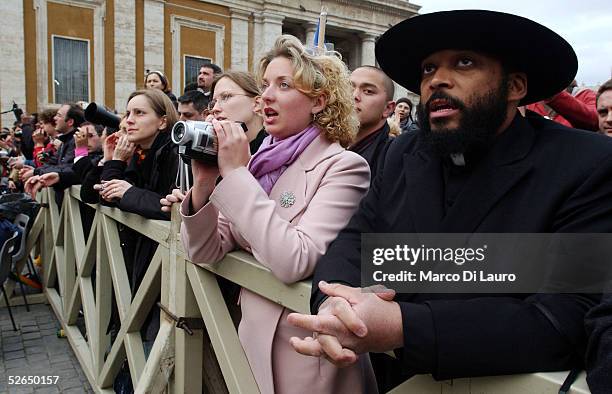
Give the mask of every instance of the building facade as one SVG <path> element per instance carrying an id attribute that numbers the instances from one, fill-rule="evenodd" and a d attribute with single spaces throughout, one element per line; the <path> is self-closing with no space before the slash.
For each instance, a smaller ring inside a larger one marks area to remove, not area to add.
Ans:
<path id="1" fill-rule="evenodd" d="M 270 48 L 277 36 L 283 33 L 293 34 L 305 42 L 312 44 L 321 7 L 326 5 L 328 12 L 326 41 L 331 42 L 352 70 L 359 65 L 375 65 L 374 48 L 376 39 L 392 25 L 417 13 L 420 7 L 405 0 L 224 0 L 217 1 L 182 0 L 2 0 L 0 4 L 0 19 L 5 32 L 0 37 L 0 101 L 2 110 L 10 109 L 13 101 L 30 113 L 67 101 L 81 101 L 102 103 L 121 112 L 130 93 L 144 84 L 146 70 L 162 70 L 166 75 L 176 96 L 180 95 L 185 85 L 194 79 L 201 64 L 212 61 L 226 69 L 252 71 L 261 54 Z M 13 114 L 2 115 L 2 122 L 5 127 L 14 121 Z M 395 96 L 406 94 L 401 89 Z"/>

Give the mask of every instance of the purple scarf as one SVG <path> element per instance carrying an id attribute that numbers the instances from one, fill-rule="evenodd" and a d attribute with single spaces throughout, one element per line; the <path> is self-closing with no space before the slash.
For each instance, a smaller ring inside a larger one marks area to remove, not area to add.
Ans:
<path id="1" fill-rule="evenodd" d="M 248 169 L 258 181 L 264 190 L 268 195 L 276 182 L 289 165 L 291 165 L 319 134 L 320 132 L 317 126 L 311 124 L 301 132 L 282 140 L 275 140 L 270 134 L 265 138 L 262 144 L 249 163 Z"/>

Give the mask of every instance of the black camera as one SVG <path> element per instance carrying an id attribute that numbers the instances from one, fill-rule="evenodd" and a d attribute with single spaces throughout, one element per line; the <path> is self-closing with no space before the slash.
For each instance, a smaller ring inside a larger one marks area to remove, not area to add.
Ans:
<path id="1" fill-rule="evenodd" d="M 112 129 L 118 129 L 120 124 L 121 118 L 117 115 L 113 113 L 108 111 L 103 107 L 98 105 L 93 101 L 92 103 L 88 104 L 84 112 L 85 118 L 88 121 L 92 123 L 102 125 Z"/>
<path id="2" fill-rule="evenodd" d="M 218 149 L 217 138 L 212 123 L 203 121 L 191 121 L 178 121 L 173 127 L 171 133 L 171 138 L 173 142 L 179 146 L 179 153 L 183 160 L 187 162 L 191 159 L 215 165 L 217 164 L 217 153 Z M 244 123 L 238 122 L 246 133 L 248 129 Z"/>

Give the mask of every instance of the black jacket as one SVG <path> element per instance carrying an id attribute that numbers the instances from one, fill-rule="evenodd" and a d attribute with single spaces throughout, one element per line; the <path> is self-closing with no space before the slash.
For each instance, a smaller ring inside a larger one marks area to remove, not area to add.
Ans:
<path id="1" fill-rule="evenodd" d="M 169 133 L 159 133 L 142 163 L 138 164 L 138 156 L 136 152 L 129 165 L 125 161 L 115 160 L 107 161 L 104 165 L 100 176 L 100 180 L 124 179 L 133 185 L 115 205 L 122 210 L 140 215 L 146 218 L 153 219 L 170 220 L 170 215 L 161 211 L 160 199 L 166 196 L 174 188 L 178 166 L 178 150 L 176 145 L 172 143 Z"/>
<path id="2" fill-rule="evenodd" d="M 94 204 L 99 203 L 103 205 L 110 205 L 110 204 L 100 199 L 99 191 L 94 190 L 94 185 L 100 183 L 100 177 L 102 173 L 103 166 L 99 165 L 99 162 L 94 166 L 84 173 L 81 184 L 80 196 L 83 202 Z"/>
<path id="3" fill-rule="evenodd" d="M 607 294 L 603 298 L 601 303 L 589 312 L 585 321 L 587 330 L 589 334 L 589 340 L 586 363 L 587 375 L 587 380 L 590 389 L 593 394 L 606 394 L 612 392 L 612 294 Z"/>
<path id="4" fill-rule="evenodd" d="M 35 130 L 34 126 L 30 124 L 25 124 L 22 126 L 21 151 L 22 153 L 27 160 L 34 160 L 33 154 L 34 146 L 35 145 L 33 140 L 32 135 Z"/>
<path id="5" fill-rule="evenodd" d="M 72 170 L 72 176 L 75 177 L 70 179 L 66 181 L 73 182 L 70 184 L 78 184 L 82 183 L 82 180 L 87 176 L 88 172 L 92 170 L 97 164 L 103 156 L 102 151 L 98 151 L 89 154 L 73 163 Z"/>
<path id="6" fill-rule="evenodd" d="M 541 118 L 527 119 L 518 116 L 478 163 L 452 206 L 444 213 L 443 181 L 441 160 L 421 143 L 420 132 L 402 134 L 390 145 L 383 164 L 378 170 L 372 187 L 348 225 L 331 245 L 316 267 L 314 281 L 342 282 L 356 287 L 360 286 L 360 233 L 497 233 L 612 232 L 612 139 L 565 127 Z M 561 370 L 569 369 L 582 361 L 586 344 L 586 337 L 583 323 L 585 314 L 598 300 L 597 296 L 590 297 L 568 294 L 471 295 L 467 294 L 397 294 L 403 320 L 404 346 L 399 352 L 405 374 L 430 373 L 437 379 Z M 310 308 L 314 314 L 325 296 L 314 285 Z"/>
<path id="7" fill-rule="evenodd" d="M 51 157 L 48 163 L 34 170 L 34 175 L 41 175 L 53 172 L 61 173 L 66 171 L 70 171 L 75 157 L 75 151 L 74 130 L 57 137 L 62 143 L 59 149 L 56 156 Z"/>
<path id="8" fill-rule="evenodd" d="M 86 177 L 88 172 L 98 163 L 102 156 L 102 151 L 91 153 L 73 163 L 69 169 L 66 169 L 59 173 L 60 180 L 54 187 L 56 190 L 61 191 L 73 185 L 81 184 L 82 180 Z"/>
<path id="9" fill-rule="evenodd" d="M 86 174 L 81 189 L 81 198 L 87 203 L 100 203 L 104 205 L 115 206 L 127 212 L 138 214 L 148 219 L 169 220 L 171 215 L 161 211 L 160 199 L 168 194 L 174 188 L 178 165 L 178 156 L 177 147 L 171 142 L 169 133 L 160 133 L 142 163 L 138 163 L 138 155 L 135 153 L 129 165 L 119 160 L 112 160 L 105 162 L 103 166 L 93 166 Z M 157 247 L 157 243 L 144 236 L 124 226 L 119 225 L 121 244 L 133 291 L 135 292 Z M 128 181 L 132 185 L 120 200 L 110 203 L 100 200 L 99 193 L 93 189 L 93 184 L 98 184 L 103 180 L 111 180 L 120 179 Z"/>
<path id="10" fill-rule="evenodd" d="M 392 140 L 389 136 L 389 131 L 390 131 L 388 123 L 385 121 L 383 125 L 380 129 L 369 135 L 349 148 L 349 149 L 363 157 L 368 163 L 370 167 L 370 171 L 373 181 L 373 176 L 376 172 L 379 163 L 384 157 L 389 145 Z"/>

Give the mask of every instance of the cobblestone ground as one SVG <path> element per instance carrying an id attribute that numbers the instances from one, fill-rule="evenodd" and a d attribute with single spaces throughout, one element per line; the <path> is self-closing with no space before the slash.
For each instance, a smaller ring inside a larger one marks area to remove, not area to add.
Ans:
<path id="1" fill-rule="evenodd" d="M 69 394 L 94 393 L 91 388 L 66 338 L 58 338 L 56 334 L 60 326 L 50 306 L 44 304 L 30 305 L 30 312 L 26 311 L 25 306 L 16 306 L 12 308 L 18 330 L 13 330 L 7 308 L 0 308 L 0 393 L 64 393 Z M 9 376 L 50 376 L 59 376 L 56 384 L 44 385 L 9 385 Z"/>

